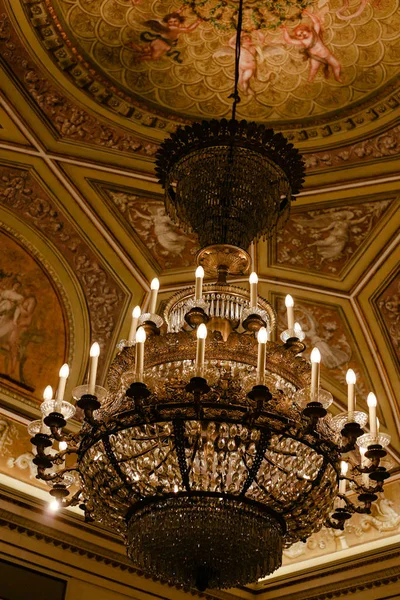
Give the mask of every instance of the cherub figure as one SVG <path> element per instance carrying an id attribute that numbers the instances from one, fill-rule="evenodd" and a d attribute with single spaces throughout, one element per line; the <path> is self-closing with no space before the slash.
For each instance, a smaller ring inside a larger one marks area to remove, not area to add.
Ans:
<path id="1" fill-rule="evenodd" d="M 199 19 L 189 25 L 184 25 L 185 17 L 181 15 L 184 7 L 182 8 L 172 13 L 166 14 L 161 22 L 154 19 L 146 21 L 144 24 L 152 29 L 152 32 L 146 30 L 140 34 L 140 40 L 147 43 L 146 45 L 130 42 L 129 45 L 132 49 L 140 53 L 139 60 L 159 60 L 165 55 L 170 57 L 178 63 L 183 63 L 180 55 L 180 51 L 173 49 L 177 46 L 179 37 L 183 33 L 192 33 L 202 21 Z"/>
<path id="2" fill-rule="evenodd" d="M 341 65 L 324 43 L 322 39 L 322 31 L 321 22 L 317 15 L 305 10 L 302 14 L 308 16 L 312 22 L 312 26 L 302 23 L 294 28 L 293 32 L 291 35 L 286 26 L 282 26 L 284 42 L 302 48 L 305 55 L 310 61 L 310 69 L 308 78 L 308 82 L 313 82 L 321 65 L 323 65 L 325 78 L 329 76 L 329 67 L 331 67 L 336 81 L 342 83 L 341 74 Z"/>
<path id="3" fill-rule="evenodd" d="M 270 49 L 269 45 L 262 49 L 260 45 L 264 43 L 266 36 L 259 31 L 255 32 L 259 43 L 255 43 L 251 34 L 247 33 L 242 33 L 240 40 L 240 47 L 241 49 L 239 63 L 239 86 L 246 95 L 256 95 L 250 84 L 252 77 L 257 78 L 257 69 L 258 63 L 257 59 L 262 63 L 265 59 L 265 55 Z M 218 57 L 230 55 L 234 56 L 236 45 L 236 33 L 228 40 L 228 45 L 219 49 L 214 53 L 214 57 Z M 272 74 L 269 74 L 266 82 L 270 79 Z"/>

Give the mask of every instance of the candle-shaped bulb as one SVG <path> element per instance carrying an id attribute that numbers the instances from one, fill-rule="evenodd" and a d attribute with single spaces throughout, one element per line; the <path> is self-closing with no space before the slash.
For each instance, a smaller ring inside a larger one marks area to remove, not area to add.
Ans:
<path id="1" fill-rule="evenodd" d="M 45 389 L 43 393 L 43 397 L 44 401 L 49 401 L 53 399 L 53 391 L 51 386 L 49 384 Z"/>
<path id="2" fill-rule="evenodd" d="M 202 286 L 204 275 L 204 270 L 202 266 L 198 266 L 195 273 L 196 282 L 195 283 L 195 299 L 197 300 L 201 300 L 202 298 Z"/>
<path id="3" fill-rule="evenodd" d="M 146 333 L 144 328 L 143 327 L 139 327 L 136 333 L 136 342 L 139 343 L 144 343 L 146 340 Z"/>
<path id="4" fill-rule="evenodd" d="M 315 347 L 312 351 L 311 354 L 310 358 L 312 363 L 320 363 L 321 361 L 321 355 L 319 349 Z"/>
<path id="5" fill-rule="evenodd" d="M 61 368 L 60 367 L 59 376 L 60 378 L 64 378 L 67 379 L 69 375 L 69 368 L 68 364 L 63 364 Z"/>
<path id="6" fill-rule="evenodd" d="M 266 327 L 261 327 L 258 332 L 257 336 L 258 344 L 258 351 L 257 374 L 257 385 L 264 385 L 265 368 L 266 354 L 266 343 L 268 340 L 268 333 Z"/>
<path id="7" fill-rule="evenodd" d="M 367 398 L 367 402 L 369 409 L 369 423 L 371 436 L 376 437 L 377 435 L 377 422 L 376 413 L 377 401 L 376 397 L 374 393 L 370 392 Z"/>
<path id="8" fill-rule="evenodd" d="M 49 503 L 49 509 L 54 512 L 58 511 L 59 507 L 60 509 L 60 504 L 58 500 L 56 498 Z"/>
<path id="9" fill-rule="evenodd" d="M 202 266 L 198 266 L 195 272 L 195 277 L 198 278 L 204 278 L 204 270 Z"/>
<path id="10" fill-rule="evenodd" d="M 291 295 L 287 294 L 285 298 L 285 304 L 286 308 L 293 307 L 294 307 L 294 301 Z"/>
<path id="11" fill-rule="evenodd" d="M 156 308 L 158 291 L 160 286 L 160 282 L 159 282 L 158 278 L 154 278 L 151 282 L 151 292 L 150 296 L 149 313 L 154 315 Z"/>
<path id="12" fill-rule="evenodd" d="M 141 314 L 141 311 L 140 306 L 135 306 L 133 310 L 132 311 L 132 316 L 131 325 L 129 333 L 128 340 L 129 342 L 133 342 L 135 339 L 136 332 L 137 330 L 138 320 Z"/>
<path id="13" fill-rule="evenodd" d="M 346 374 L 346 380 L 348 387 L 348 412 L 350 413 L 354 412 L 355 408 L 355 389 L 356 377 L 355 373 L 352 369 L 348 369 L 348 370 Z"/>
<path id="14" fill-rule="evenodd" d="M 320 374 L 320 366 L 321 356 L 320 352 L 318 348 L 314 348 L 311 353 L 311 368 L 312 366 L 311 373 L 311 401 L 318 401 L 318 397 Z"/>
<path id="15" fill-rule="evenodd" d="M 341 475 L 345 477 L 348 471 L 348 463 L 345 461 L 341 461 Z"/>
<path id="16" fill-rule="evenodd" d="M 366 447 L 360 447 L 359 450 L 361 457 L 362 461 L 363 461 L 365 453 L 366 453 L 367 449 Z"/>
<path id="17" fill-rule="evenodd" d="M 259 343 L 266 344 L 266 343 L 268 340 L 268 333 L 266 328 L 265 327 L 261 327 L 258 332 L 257 335 L 257 339 Z"/>
<path id="18" fill-rule="evenodd" d="M 250 287 L 250 307 L 253 307 L 257 305 L 257 293 L 258 277 L 256 273 L 252 272 L 250 275 L 249 279 Z"/>
<path id="19" fill-rule="evenodd" d="M 302 333 L 302 329 L 301 325 L 297 322 L 294 323 L 294 328 L 295 336 L 299 338 Z"/>
<path id="20" fill-rule="evenodd" d="M 66 441 L 60 441 L 59 444 L 59 451 L 65 451 L 67 449 L 68 445 Z"/>
<path id="21" fill-rule="evenodd" d="M 287 321 L 289 331 L 294 329 L 294 301 L 291 295 L 288 294 L 285 298 L 285 304 L 287 311 Z"/>
<path id="22" fill-rule="evenodd" d="M 95 358 L 93 357 L 98 357 L 100 354 L 100 347 L 98 343 L 96 342 L 94 342 L 91 347 L 90 350 L 90 357 Z"/>
<path id="23" fill-rule="evenodd" d="M 200 339 L 206 339 L 207 335 L 207 328 L 205 324 L 203 323 L 202 323 L 198 326 L 197 331 L 197 338 Z"/>
<path id="24" fill-rule="evenodd" d="M 346 374 L 346 382 L 349 386 L 349 384 L 353 384 L 353 386 L 356 382 L 356 376 L 354 371 L 352 370 L 354 369 L 348 369 L 347 373 Z"/>

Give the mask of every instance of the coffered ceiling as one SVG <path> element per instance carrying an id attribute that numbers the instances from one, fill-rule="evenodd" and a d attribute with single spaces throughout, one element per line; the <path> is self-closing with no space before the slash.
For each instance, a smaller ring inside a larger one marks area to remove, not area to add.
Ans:
<path id="1" fill-rule="evenodd" d="M 231 15 L 236 3 L 190 2 L 138 0 L 0 0 L 0 475 L 9 482 L 20 481 L 31 491 L 42 486 L 34 478 L 31 449 L 24 423 L 38 416 L 44 386 L 56 385 L 59 366 L 67 360 L 71 366 L 70 389 L 85 377 L 90 341 L 100 342 L 103 381 L 119 340 L 127 336 L 132 306 L 147 303 L 150 280 L 156 275 L 161 278 L 160 309 L 172 291 L 193 280 L 198 240 L 172 224 L 164 211 L 162 191 L 153 173 L 154 155 L 163 136 L 194 119 L 229 117 L 233 76 Z M 357 374 L 357 403 L 365 410 L 368 391 L 377 393 L 381 428 L 392 435 L 390 458 L 394 478 L 388 493 L 392 514 L 383 503 L 361 534 L 348 530 L 345 541 L 350 547 L 398 533 L 400 522 L 396 475 L 400 461 L 400 270 L 399 266 L 400 178 L 399 6 L 396 0 L 305 0 L 303 16 L 293 0 L 280 3 L 283 13 L 265 10 L 269 3 L 253 0 L 246 3 L 246 34 L 242 39 L 242 56 L 239 117 L 262 121 L 284 132 L 303 153 L 307 168 L 306 186 L 294 203 L 290 218 L 274 240 L 257 244 L 251 251 L 260 280 L 260 293 L 276 306 L 280 330 L 284 328 L 284 296 L 290 292 L 295 300 L 295 315 L 305 331 L 307 347 L 317 346 L 322 354 L 322 384 L 334 394 L 333 412 L 344 410 L 346 403 L 345 372 L 351 366 Z M 287 554 L 285 561 L 292 565 L 316 556 L 331 556 L 343 542 L 325 533 Z"/>

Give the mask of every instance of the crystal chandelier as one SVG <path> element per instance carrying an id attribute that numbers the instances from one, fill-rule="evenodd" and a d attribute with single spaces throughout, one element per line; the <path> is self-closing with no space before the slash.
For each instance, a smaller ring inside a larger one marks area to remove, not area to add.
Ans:
<path id="1" fill-rule="evenodd" d="M 167 213 L 187 230 L 196 232 L 201 242 L 195 284 L 178 292 L 167 302 L 162 317 L 157 312 L 158 279 L 152 282 L 149 308 L 142 315 L 139 306 L 134 309 L 128 339 L 121 342 L 107 376 L 106 389 L 96 384 L 99 345 L 92 345 L 88 383 L 74 388 L 73 397 L 85 416 L 79 433 L 68 433 L 66 426 L 76 407 L 64 398 L 68 367 L 62 366 L 56 398 L 48 387 L 42 407 L 43 419 L 29 424 L 39 479 L 48 482 L 55 506 L 80 505 L 87 520 L 95 520 L 122 534 L 133 563 L 145 574 L 185 588 L 224 588 L 251 583 L 275 571 L 281 564 L 283 549 L 326 526 L 341 529 L 354 512 L 368 512 L 389 473 L 380 463 L 391 437 L 378 432 L 375 395 L 368 396 L 370 433 L 362 431 L 369 417 L 355 406 L 355 373 L 348 371 L 348 410 L 334 417 L 327 412 L 333 396 L 320 386 L 320 355 L 316 347 L 311 354 L 311 364 L 302 357 L 304 334 L 294 319 L 293 298 L 286 296 L 288 327 L 280 336 L 282 344 L 272 341 L 276 327 L 276 314 L 270 303 L 258 294 L 256 274 L 252 273 L 247 288 L 229 284 L 228 277 L 248 272 L 251 261 L 246 249 L 252 240 L 272 234 L 289 209 L 291 198 L 301 187 L 305 167 L 299 154 L 281 135 L 256 124 L 236 121 L 242 2 L 238 11 L 235 85 L 232 120 L 197 124 L 179 130 L 161 146 L 157 159 L 157 173 L 164 188 Z M 204 283 L 205 272 L 216 281 Z M 75 465 L 70 462 L 70 454 L 77 457 Z"/>

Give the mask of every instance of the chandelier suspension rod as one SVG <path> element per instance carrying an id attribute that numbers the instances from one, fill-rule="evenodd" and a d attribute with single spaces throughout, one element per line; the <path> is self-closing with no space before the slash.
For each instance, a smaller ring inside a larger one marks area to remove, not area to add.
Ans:
<path id="1" fill-rule="evenodd" d="M 236 112 L 237 104 L 241 101 L 238 89 L 239 77 L 239 66 L 241 51 L 241 36 L 242 30 L 243 8 L 243 0 L 239 0 L 239 5 L 237 27 L 237 31 L 235 47 L 235 73 L 234 92 L 228 98 L 233 98 L 232 113 L 232 120 L 236 120 Z"/>

